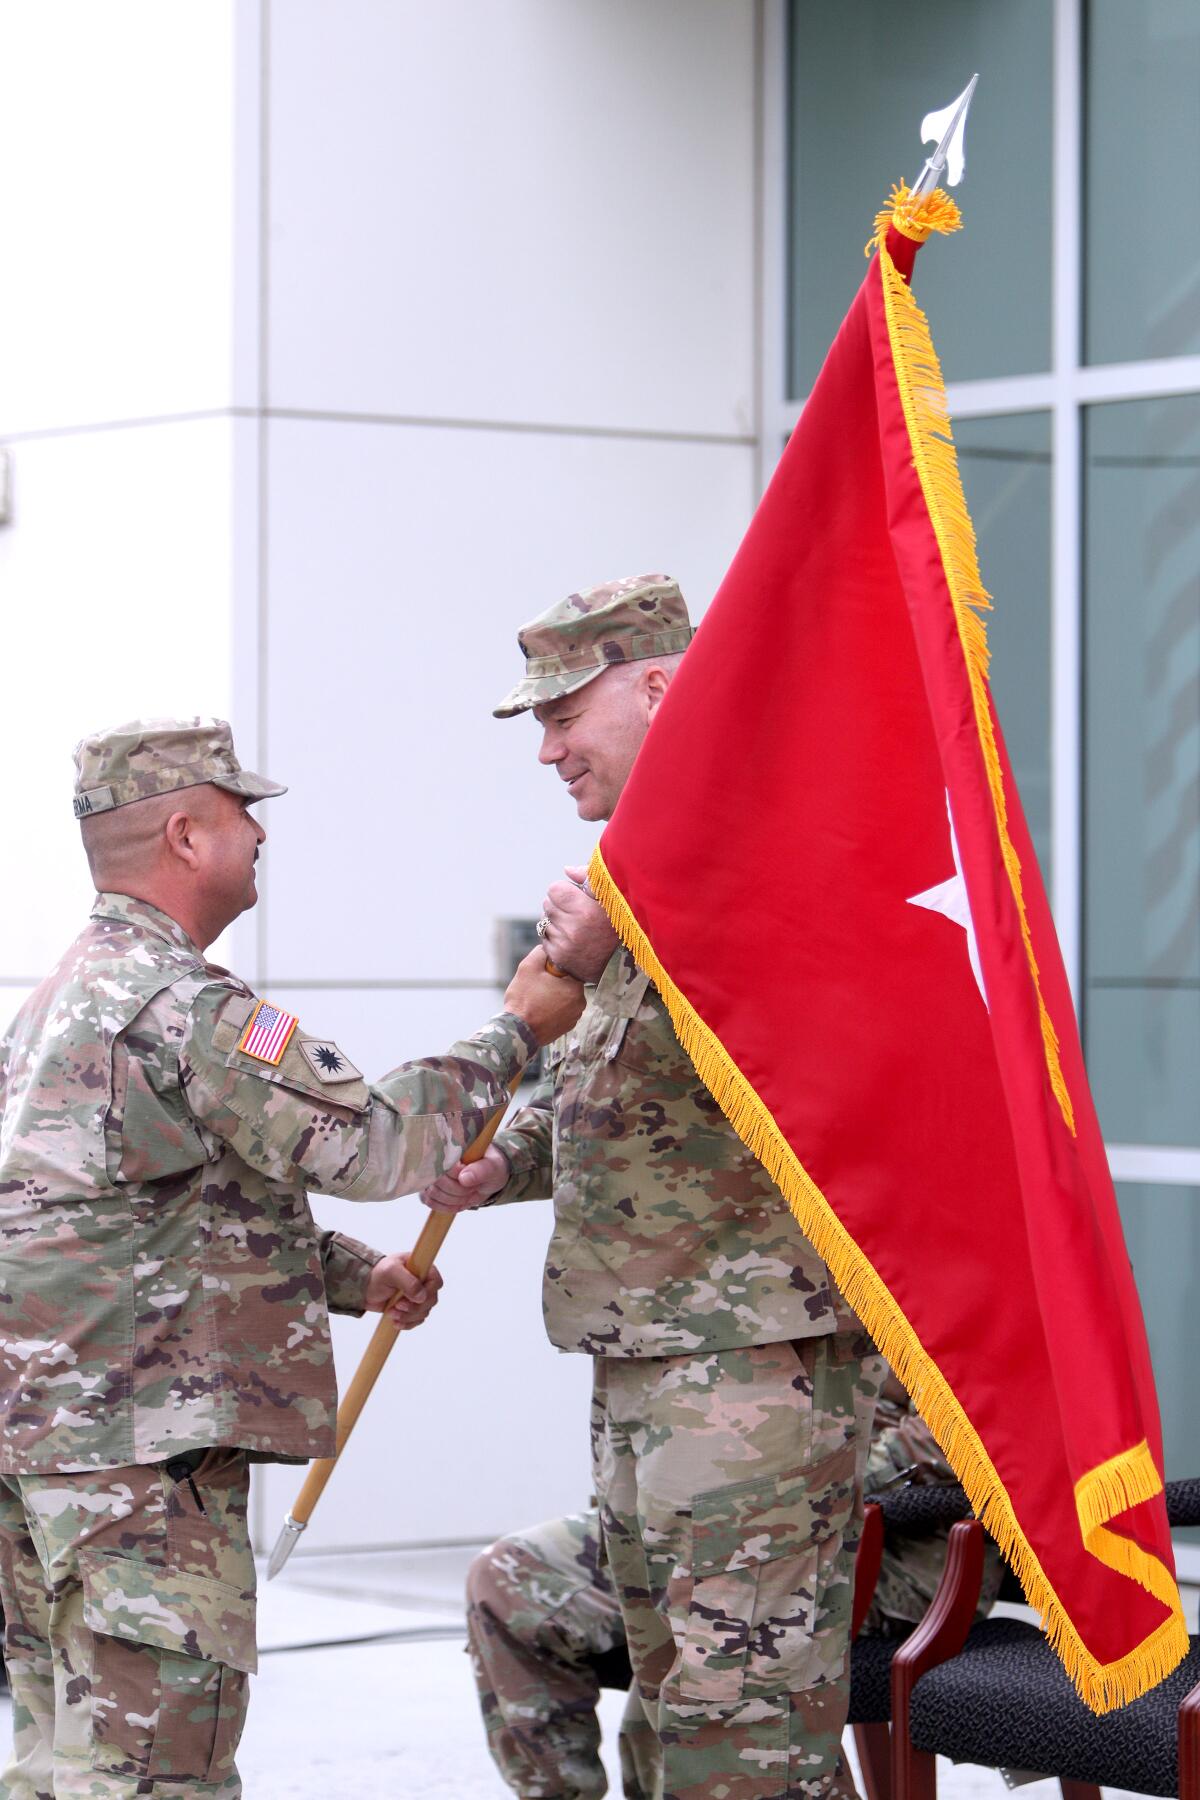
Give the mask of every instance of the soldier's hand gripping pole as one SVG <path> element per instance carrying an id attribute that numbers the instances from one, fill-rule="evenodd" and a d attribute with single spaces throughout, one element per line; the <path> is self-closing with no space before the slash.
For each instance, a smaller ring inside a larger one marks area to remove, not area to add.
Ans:
<path id="1" fill-rule="evenodd" d="M 285 1521 L 268 1562 L 267 1577 L 271 1580 L 281 1571 L 308 1522 L 385 1363 L 400 1333 L 385 1309 L 339 1407 L 336 1424 L 336 1445 L 334 1457 L 315 1460 Z M 427 1276 L 456 1215 L 452 1213 L 431 1212 L 407 1261 L 411 1271 L 423 1280 Z M 498 1109 L 462 1156 L 464 1164 L 479 1160 L 487 1150 L 506 1113 L 507 1105 Z M 516 1077 L 510 1091 L 515 1093 L 522 1077 Z"/>

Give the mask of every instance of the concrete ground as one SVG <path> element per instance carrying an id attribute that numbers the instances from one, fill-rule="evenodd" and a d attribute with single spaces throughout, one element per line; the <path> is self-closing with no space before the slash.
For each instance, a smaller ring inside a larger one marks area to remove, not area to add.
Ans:
<path id="1" fill-rule="evenodd" d="M 284 1576 L 260 1589 L 260 1670 L 239 1761 L 248 1800 L 473 1800 L 500 1800 L 508 1792 L 488 1759 L 463 1644 L 461 1581 L 473 1549 L 465 1546 L 398 1553 L 294 1557 Z M 939 1763 L 940 1800 L 1001 1800 L 1008 1790 L 997 1771 Z M 620 1797 L 614 1746 L 624 1696 L 605 1692 L 600 1709 L 611 1794 Z M 1030 1800 L 1058 1800 L 1058 1783 L 1041 1780 L 1020 1790 Z M 0 1708 L 0 1730 L 8 1737 L 8 1700 Z M 1188 1607 L 1195 1630 L 1196 1593 L 1191 1590 Z M 1112 1790 L 1109 1800 L 1128 1800 Z"/>

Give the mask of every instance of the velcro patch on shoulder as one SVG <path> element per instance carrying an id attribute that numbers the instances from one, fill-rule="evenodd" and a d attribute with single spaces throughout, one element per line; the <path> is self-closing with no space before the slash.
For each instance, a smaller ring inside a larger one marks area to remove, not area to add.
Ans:
<path id="1" fill-rule="evenodd" d="M 217 989 L 218 996 L 215 1003 L 220 1009 L 212 1033 L 212 1050 L 224 1057 L 232 1052 L 256 1004 L 255 996 L 242 993 L 226 993 L 223 997 Z"/>
<path id="2" fill-rule="evenodd" d="M 221 1025 L 234 1028 L 236 1033 L 240 1033 L 247 1023 L 257 1003 L 256 999 L 253 995 L 241 993 L 232 995 L 223 1005 L 221 1011 Z"/>
<path id="3" fill-rule="evenodd" d="M 362 1079 L 361 1072 L 331 1040 L 302 1036 L 297 1039 L 297 1047 L 305 1060 L 322 1083 L 333 1084 Z"/>
<path id="4" fill-rule="evenodd" d="M 278 1066 L 298 1024 L 298 1017 L 265 1000 L 258 1000 L 236 1047 L 239 1052 L 274 1067 Z"/>

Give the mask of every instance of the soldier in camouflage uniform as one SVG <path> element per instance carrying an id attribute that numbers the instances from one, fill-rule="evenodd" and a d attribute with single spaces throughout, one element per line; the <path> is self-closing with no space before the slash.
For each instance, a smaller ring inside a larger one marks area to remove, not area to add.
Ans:
<path id="1" fill-rule="evenodd" d="M 491 1754 L 509 1788 L 525 1800 L 597 1800 L 607 1791 L 596 1711 L 602 1673 L 617 1669 L 626 1642 L 620 1608 L 602 1553 L 598 1513 L 594 1510 L 553 1520 L 503 1538 L 475 1559 L 467 1578 L 468 1644 Z M 890 1374 L 877 1408 L 866 1475 L 867 1493 L 901 1480 L 925 1484 L 956 1481 L 928 1429 Z M 906 1634 L 932 1601 L 946 1556 L 946 1531 L 925 1538 L 888 1540 L 865 1633 Z M 631 1694 L 620 1729 L 619 1750 L 625 1800 L 654 1800 L 659 1778 L 658 1744 L 636 1695 Z M 993 1605 L 1003 1568 L 998 1552 L 988 1540 L 980 1616 Z"/>
<path id="2" fill-rule="evenodd" d="M 377 1201 L 411 1191 L 455 1158 L 507 1096 L 507 1083 L 583 1006 L 579 985 L 549 977 L 540 952 L 520 968 L 498 1017 L 442 1058 L 404 1065 L 370 1086 L 341 1050 L 204 959 L 204 947 L 255 898 L 254 867 L 265 833 L 246 807 L 284 789 L 240 768 L 221 720 L 122 726 L 78 746 L 75 806 L 99 893 L 90 922 L 0 1040 L 0 1582 L 16 1739 L 3 1790 L 10 1800 L 148 1794 L 237 1796 L 235 1757 L 255 1655 L 255 1577 L 247 1529 L 248 1461 L 332 1455 L 336 1400 L 327 1311 L 388 1310 L 398 1325 L 420 1321 L 437 1295 L 394 1257 L 313 1225 L 306 1189 Z"/>
<path id="3" fill-rule="evenodd" d="M 578 870 L 546 899 L 543 937 L 553 961 L 589 983 L 589 1006 L 575 1035 L 551 1054 L 544 1082 L 481 1162 L 439 1180 L 425 1198 L 445 1207 L 554 1197 L 555 1224 L 546 1267 L 543 1308 L 553 1343 L 594 1357 L 593 1462 L 608 1567 L 619 1599 L 640 1704 L 662 1751 L 662 1792 L 674 1800 L 775 1800 L 794 1795 L 831 1800 L 854 1792 L 839 1749 L 848 1696 L 847 1649 L 853 1554 L 861 1517 L 861 1481 L 881 1364 L 775 1186 L 727 1123 L 676 1039 L 665 1007 L 582 885 Z M 496 711 L 504 718 L 532 709 L 544 732 L 539 759 L 557 769 L 584 819 L 610 817 L 654 712 L 692 635 L 679 587 L 657 574 L 576 593 L 520 632 L 526 675 Z"/>

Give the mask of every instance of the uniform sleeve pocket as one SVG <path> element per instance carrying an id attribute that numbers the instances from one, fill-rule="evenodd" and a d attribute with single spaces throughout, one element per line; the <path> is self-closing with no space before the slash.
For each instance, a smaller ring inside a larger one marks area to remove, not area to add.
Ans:
<path id="1" fill-rule="evenodd" d="M 854 1448 L 851 1443 L 816 1465 L 802 1467 L 779 1476 L 758 1478 L 696 1495 L 692 1519 L 692 1585 L 678 1674 L 680 1698 L 720 1705 L 804 1690 L 840 1672 L 845 1651 L 852 1587 L 851 1570 L 841 1552 L 854 1504 Z"/>
<path id="2" fill-rule="evenodd" d="M 218 1784 L 230 1774 L 245 1715 L 249 1676 L 256 1668 L 254 1597 L 215 1579 L 179 1573 L 114 1553 L 86 1552 L 80 1556 L 85 1623 L 91 1633 L 92 1767 L 136 1780 L 169 1779 Z"/>

